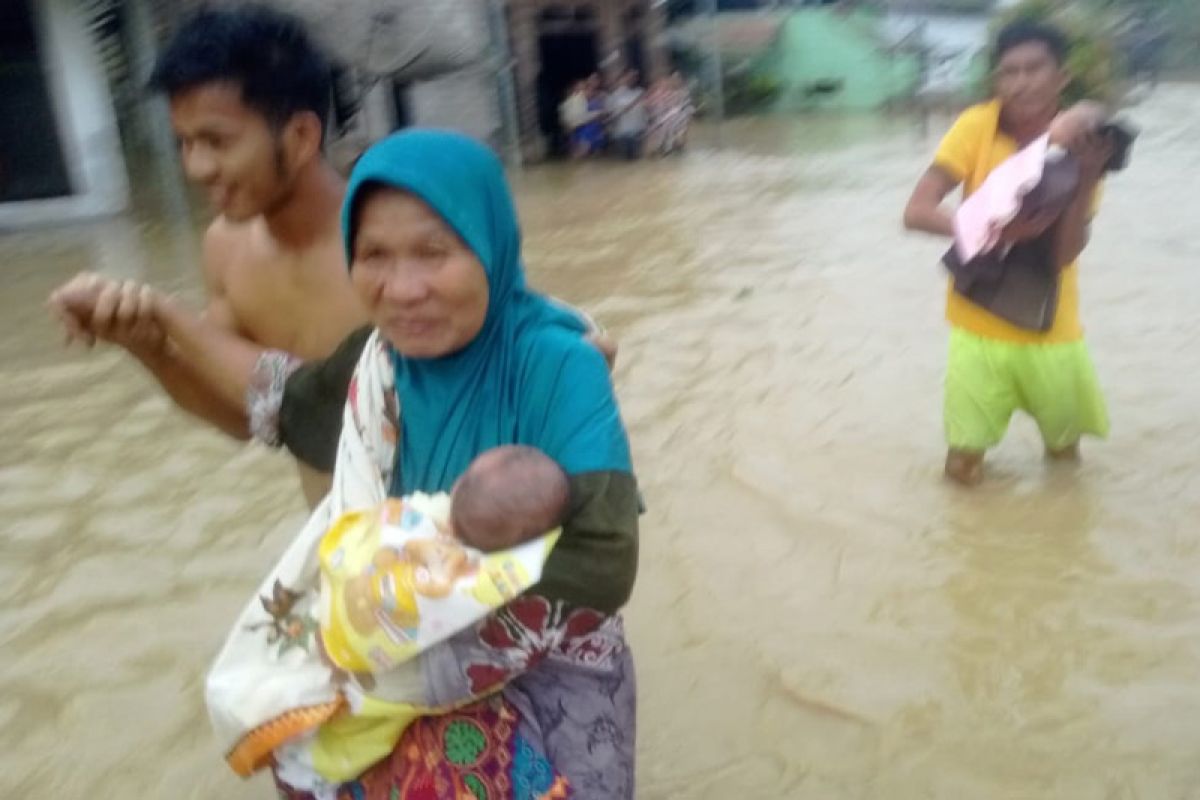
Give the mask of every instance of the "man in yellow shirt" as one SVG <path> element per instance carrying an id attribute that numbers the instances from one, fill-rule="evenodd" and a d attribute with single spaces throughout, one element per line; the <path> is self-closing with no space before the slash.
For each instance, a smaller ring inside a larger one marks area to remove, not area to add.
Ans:
<path id="1" fill-rule="evenodd" d="M 1078 270 L 1075 262 L 1085 247 L 1103 169 L 1112 153 L 1112 144 L 1094 133 L 1086 133 L 1070 145 L 1083 170 L 1077 197 L 1057 220 L 1018 220 L 1005 229 L 1003 238 L 1008 244 L 1037 238 L 1053 228 L 1053 257 L 1059 269 L 1059 301 L 1053 326 L 1043 333 L 1017 328 L 950 288 L 946 314 L 952 328 L 947 372 L 944 414 L 949 450 L 945 471 L 949 478 L 969 486 L 982 481 L 984 454 L 1002 440 L 1014 411 L 1025 410 L 1037 420 L 1050 458 L 1077 459 L 1082 435 L 1107 436 L 1107 413 L 1084 338 L 1078 310 Z M 906 228 L 953 238 L 953 216 L 940 207 L 947 196 L 961 184 L 965 197 L 977 190 L 994 168 L 1045 133 L 1060 110 L 1062 94 L 1070 80 L 1064 68 L 1067 46 L 1065 36 L 1055 28 L 1022 20 L 1007 27 L 998 35 L 993 59 L 995 99 L 965 111 L 944 138 L 929 169 L 918 182 L 903 216 Z"/>

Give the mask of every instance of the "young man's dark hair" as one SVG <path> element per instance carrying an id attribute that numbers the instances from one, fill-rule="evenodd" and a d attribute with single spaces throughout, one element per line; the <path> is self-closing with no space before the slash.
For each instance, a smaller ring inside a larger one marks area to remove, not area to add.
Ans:
<path id="1" fill-rule="evenodd" d="M 997 64 L 1010 51 L 1022 45 L 1036 43 L 1044 45 L 1050 52 L 1060 67 L 1065 64 L 1069 50 L 1069 44 L 1066 35 L 1060 30 L 1052 25 L 1031 20 L 1021 19 L 1009 24 L 1002 29 L 997 36 L 993 54 L 993 65 Z"/>
<path id="2" fill-rule="evenodd" d="M 332 72 L 329 64 L 313 43 L 302 23 L 296 18 L 256 5 L 225 9 L 204 9 L 188 18 L 174 35 L 159 57 L 148 83 L 149 90 L 174 95 L 207 83 L 227 82 L 239 86 L 244 105 L 261 113 L 274 128 L 280 128 L 297 113 L 309 111 L 317 115 L 324 131 L 332 102 Z"/>

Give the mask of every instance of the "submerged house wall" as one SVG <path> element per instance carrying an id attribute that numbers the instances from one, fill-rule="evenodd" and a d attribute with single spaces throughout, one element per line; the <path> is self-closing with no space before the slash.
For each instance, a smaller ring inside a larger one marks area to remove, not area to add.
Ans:
<path id="1" fill-rule="evenodd" d="M 817 108 L 864 110 L 878 108 L 896 100 L 914 95 L 922 78 L 920 60 L 915 54 L 892 49 L 883 33 L 881 14 L 863 11 L 847 13 L 831 9 L 814 8 L 798 10 L 787 17 L 770 52 L 764 56 L 760 68 L 778 80 L 781 86 L 778 108 L 782 110 L 803 110 Z"/>
<path id="2" fill-rule="evenodd" d="M 562 86 L 572 65 L 613 71 L 627 65 L 640 66 L 648 79 L 662 74 L 667 64 L 661 37 L 665 12 L 651 0 L 257 0 L 302 18 L 323 46 L 358 74 L 364 110 L 343 153 L 333 152 L 334 161 L 346 161 L 399 124 L 433 125 L 461 130 L 486 141 L 511 158 L 543 156 L 553 138 Z M 238 5 L 245 0 L 0 0 L 8 10 L 27 6 L 36 22 L 36 48 L 31 34 L 17 55 L 11 47 L 0 53 L 0 79 L 7 88 L 0 111 L 0 227 L 14 227 L 116 214 L 129 206 L 129 180 L 123 153 L 156 153 L 174 162 L 174 146 L 162 98 L 147 98 L 139 92 L 161 39 L 188 13 L 204 5 Z M 588 44 L 582 60 L 561 57 L 575 41 Z M 33 132 L 38 122 L 31 106 L 41 103 L 41 133 Z M 120 80 L 109 74 L 114 62 L 122 68 Z M 104 18 L 104 33 L 95 23 Z"/>

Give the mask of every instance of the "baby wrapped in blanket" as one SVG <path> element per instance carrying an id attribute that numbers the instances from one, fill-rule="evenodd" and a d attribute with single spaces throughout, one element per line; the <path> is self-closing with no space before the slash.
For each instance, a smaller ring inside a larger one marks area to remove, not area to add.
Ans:
<path id="1" fill-rule="evenodd" d="M 325 656 L 339 669 L 349 673 L 366 674 L 390 671 L 411 657 L 419 629 L 422 601 L 449 599 L 460 580 L 478 573 L 481 561 L 471 548 L 487 555 L 509 550 L 558 528 L 567 509 L 569 494 L 567 477 L 553 461 L 535 449 L 512 446 L 493 449 L 478 456 L 453 489 L 446 525 L 439 524 L 436 514 L 422 514 L 405 501 L 387 500 L 381 514 L 345 516 L 321 541 L 319 552 L 322 573 L 320 638 Z M 515 594 L 515 584 L 499 589 L 501 595 Z M 503 573 L 490 577 L 490 584 L 506 582 Z"/>
<path id="2" fill-rule="evenodd" d="M 236 707 L 237 697 L 209 683 L 210 712 L 219 731 L 233 724 L 246 729 L 227 758 L 234 770 L 245 776 L 273 760 L 278 778 L 297 789 L 331 797 L 336 785 L 354 778 L 389 752 L 416 717 L 451 710 L 438 704 L 435 685 L 438 644 L 534 585 L 551 547 L 570 501 L 567 477 L 553 460 L 533 448 L 508 446 L 487 451 L 476 458 L 449 495 L 414 495 L 340 517 L 319 540 L 320 591 L 307 611 L 296 609 L 298 598 L 277 583 L 261 604 L 271 619 L 251 625 L 270 628 L 280 647 L 278 702 L 258 720 Z"/>
<path id="3" fill-rule="evenodd" d="M 1122 125 L 1110 123 L 1107 109 L 1095 102 L 1082 102 L 1058 114 L 1046 133 L 1016 153 L 990 174 L 982 186 L 964 201 L 954 216 L 955 243 L 942 260 L 955 277 L 955 290 L 1017 326 L 1032 330 L 1047 330 L 1053 322 L 1057 305 L 1058 269 L 1052 262 L 1051 233 L 1054 224 L 1076 196 L 1080 180 L 1080 167 L 1070 150 L 1072 143 L 1090 132 L 1112 138 L 1115 152 L 1105 171 L 1118 171 L 1125 168 L 1134 134 Z M 1037 237 L 1013 244 L 1004 240 L 1005 229 L 1015 224 L 1042 232 Z"/>

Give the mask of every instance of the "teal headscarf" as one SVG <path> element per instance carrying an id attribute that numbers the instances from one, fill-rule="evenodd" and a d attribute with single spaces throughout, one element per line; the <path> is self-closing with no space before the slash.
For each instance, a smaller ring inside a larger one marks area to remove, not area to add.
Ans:
<path id="1" fill-rule="evenodd" d="M 489 284 L 489 308 L 482 330 L 463 351 L 437 359 L 413 359 L 395 353 L 394 365 L 401 420 L 401 436 L 392 494 L 447 491 L 477 455 L 497 445 L 518 444 L 536 447 L 557 461 L 569 475 L 606 471 L 632 472 L 628 442 L 602 354 L 582 337 L 587 328 L 580 317 L 527 289 L 520 252 L 520 234 L 514 206 L 500 162 L 486 147 L 462 135 L 434 130 L 407 130 L 377 143 L 361 157 L 350 178 L 342 215 L 348 262 L 352 262 L 355 204 L 364 187 L 380 184 L 408 192 L 422 200 L 457 233 L 483 264 Z"/>

